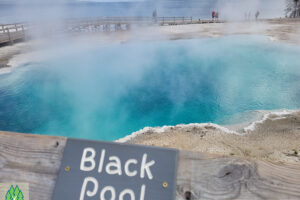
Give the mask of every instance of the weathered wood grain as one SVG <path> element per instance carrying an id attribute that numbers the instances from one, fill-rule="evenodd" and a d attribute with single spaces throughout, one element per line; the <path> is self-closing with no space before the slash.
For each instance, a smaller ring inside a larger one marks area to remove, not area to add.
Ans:
<path id="1" fill-rule="evenodd" d="M 66 138 L 54 137 L 40 137 L 35 135 L 7 133 L 1 132 L 0 135 L 0 182 L 29 182 L 29 192 L 31 200 L 42 200 L 51 199 L 52 191 L 53 191 L 56 178 L 59 168 L 64 148 L 66 142 Z"/>
<path id="2" fill-rule="evenodd" d="M 185 195 L 186 191 L 191 192 L 191 199 L 275 199 L 300 199 L 300 165 L 284 164 L 276 164 L 264 161 L 258 161 L 244 160 L 235 158 L 223 157 L 209 157 L 202 154 L 189 152 L 180 152 L 179 165 L 177 184 L 177 199 L 183 200 L 187 199 Z"/>
<path id="3" fill-rule="evenodd" d="M 223 157 L 200 153 L 180 151 L 179 158 L 176 197 L 177 200 L 222 199 L 300 199 L 300 165 L 293 164 L 273 163 L 262 161 L 245 160 L 231 157 Z M 3 132 L 0 132 L 0 182 L 28 182 L 30 186 L 30 200 L 50 200 L 54 187 L 64 148 L 67 139 L 62 137 L 44 136 Z"/>

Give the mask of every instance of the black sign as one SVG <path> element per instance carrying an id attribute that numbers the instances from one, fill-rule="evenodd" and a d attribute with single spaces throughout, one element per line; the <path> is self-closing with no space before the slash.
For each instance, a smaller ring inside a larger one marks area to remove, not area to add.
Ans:
<path id="1" fill-rule="evenodd" d="M 71 139 L 68 139 L 65 149 L 58 177 L 53 195 L 52 200 L 141 200 L 175 200 L 175 194 L 177 163 L 178 151 L 173 149 L 166 149 L 154 147 L 149 147 L 108 142 L 101 142 Z"/>

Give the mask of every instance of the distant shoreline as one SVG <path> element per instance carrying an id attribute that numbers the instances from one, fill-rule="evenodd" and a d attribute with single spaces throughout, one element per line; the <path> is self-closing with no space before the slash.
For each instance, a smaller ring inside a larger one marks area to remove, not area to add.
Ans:
<path id="1" fill-rule="evenodd" d="M 276 18 L 274 19 L 270 19 L 255 21 L 245 21 L 207 24 L 193 24 L 169 26 L 157 26 L 141 27 L 131 31 L 106 33 L 82 33 L 72 34 L 67 37 L 70 39 L 80 39 L 95 45 L 112 42 L 120 42 L 120 43 L 138 40 L 171 40 L 199 38 L 211 38 L 232 35 L 263 35 L 267 37 L 272 41 L 288 43 L 295 45 L 300 45 L 300 38 L 297 36 L 300 35 L 300 18 L 293 19 L 289 18 Z M 31 52 L 39 42 L 38 42 L 33 39 L 25 42 L 20 42 L 13 45 L 0 47 L 0 74 L 3 70 L 7 71 L 11 67 L 9 63 L 11 59 L 15 59 L 15 56 L 26 53 Z"/>

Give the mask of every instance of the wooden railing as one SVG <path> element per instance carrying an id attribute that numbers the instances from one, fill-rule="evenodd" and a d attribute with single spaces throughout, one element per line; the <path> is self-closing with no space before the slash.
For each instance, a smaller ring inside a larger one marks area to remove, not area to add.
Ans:
<path id="1" fill-rule="evenodd" d="M 202 20 L 198 18 L 190 17 L 155 17 L 157 18 L 151 17 L 98 17 L 100 18 L 86 19 L 78 19 L 66 20 L 65 23 L 68 31 L 74 32 L 79 31 L 94 30 L 111 31 L 126 30 L 130 29 L 131 25 L 158 25 L 162 26 L 169 25 L 177 25 L 192 24 L 215 23 L 220 23 L 225 22 L 220 20 Z"/>
<path id="2" fill-rule="evenodd" d="M 95 18 L 89 19 L 91 18 L 81 19 L 76 19 L 66 20 L 66 22 L 70 24 L 75 23 L 110 23 L 108 22 L 115 23 L 132 23 L 130 24 L 139 23 L 155 23 L 162 24 L 173 23 L 182 24 L 191 23 L 212 22 L 210 23 L 217 22 L 223 22 L 220 20 L 203 20 L 198 18 L 192 17 L 186 17 L 182 16 L 184 17 L 101 17 Z"/>
<path id="3" fill-rule="evenodd" d="M 176 190 L 176 200 L 228 199 L 300 199 L 300 164 L 274 163 L 267 161 L 263 161 L 231 157 L 226 157 L 194 152 L 180 151 L 179 154 Z M 50 200 L 53 192 L 67 138 L 63 137 L 45 136 L 4 132 L 0 132 L 0 182 L 16 182 L 29 183 L 30 200 Z"/>
<path id="4" fill-rule="evenodd" d="M 219 23 L 224 21 L 212 20 L 202 20 L 197 18 L 191 17 L 99 17 L 97 18 L 76 19 L 66 20 L 62 21 L 62 25 L 59 29 L 54 31 L 55 33 L 64 32 L 101 32 L 99 31 L 108 32 L 119 31 L 123 30 L 127 30 L 131 29 L 131 26 L 148 25 L 158 25 L 162 26 L 171 25 L 197 24 L 210 23 Z M 26 32 L 30 29 L 34 32 L 35 28 L 40 31 L 44 29 L 39 28 L 40 24 L 36 24 L 32 23 L 31 24 L 25 23 L 16 23 L 14 24 L 0 24 L 0 45 L 5 44 L 12 44 L 18 40 L 26 39 Z M 47 31 L 52 33 L 53 30 L 45 30 Z"/>
<path id="5" fill-rule="evenodd" d="M 17 23 L 13 24 L 4 24 L 0 25 L 0 44 L 7 43 L 14 43 L 14 41 L 22 39 L 24 39 L 26 35 L 25 32 L 27 28 L 27 26 L 23 23 Z"/>

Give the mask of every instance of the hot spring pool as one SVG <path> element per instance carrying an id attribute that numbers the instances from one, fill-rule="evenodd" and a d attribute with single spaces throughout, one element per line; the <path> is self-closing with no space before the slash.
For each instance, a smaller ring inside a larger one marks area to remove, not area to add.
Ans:
<path id="1" fill-rule="evenodd" d="M 273 43 L 264 37 L 236 36 L 214 39 L 198 39 L 169 41 L 135 42 L 106 45 L 97 48 L 67 49 L 61 50 L 47 59 L 47 56 L 39 62 L 32 62 L 14 69 L 12 73 L 0 75 L 0 129 L 7 131 L 57 135 L 79 138 L 109 140 L 115 140 L 123 137 L 147 126 L 156 126 L 210 122 L 222 124 L 229 118 L 239 113 L 255 110 L 268 110 L 285 108 L 290 109 L 300 108 L 300 48 L 295 46 Z M 53 49 L 43 53 L 53 55 Z"/>

